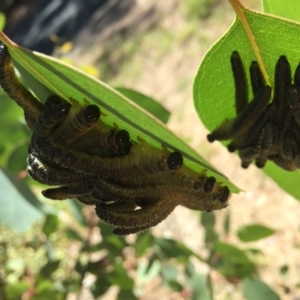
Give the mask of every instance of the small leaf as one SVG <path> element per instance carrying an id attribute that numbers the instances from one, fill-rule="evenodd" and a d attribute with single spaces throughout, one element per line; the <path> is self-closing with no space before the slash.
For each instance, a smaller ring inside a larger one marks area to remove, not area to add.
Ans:
<path id="1" fill-rule="evenodd" d="M 199 300 L 197 299 L 206 300 L 212 300 L 212 296 L 210 292 L 210 288 L 207 280 L 207 276 L 203 274 L 196 274 L 193 277 L 191 284 L 191 288 L 192 300 Z"/>
<path id="2" fill-rule="evenodd" d="M 137 239 L 135 243 L 135 250 L 138 257 L 142 256 L 147 250 L 147 249 L 151 248 L 151 247 L 153 243 L 153 237 L 151 233 L 151 231 L 147 231 L 143 232 L 137 236 Z"/>
<path id="3" fill-rule="evenodd" d="M 249 242 L 258 240 L 264 238 L 265 238 L 275 233 L 275 231 L 274 230 L 269 228 L 262 225 L 256 224 L 252 224 L 254 225 L 248 225 L 243 227 L 238 230 L 237 235 L 239 238 L 241 240 L 245 242 Z"/>
<path id="4" fill-rule="evenodd" d="M 97 277 L 97 279 L 94 283 L 90 289 L 94 297 L 94 299 L 97 299 L 102 295 L 107 292 L 107 290 L 111 287 L 111 283 L 109 281 L 110 274 L 106 274 L 108 275 L 101 277 Z"/>
<path id="5" fill-rule="evenodd" d="M 161 274 L 163 279 L 167 282 L 172 281 L 176 281 L 177 277 L 177 272 L 178 274 L 176 267 L 173 265 L 165 264 L 161 270 Z"/>
<path id="6" fill-rule="evenodd" d="M 144 282 L 148 281 L 157 277 L 162 267 L 161 261 L 156 257 L 151 257 L 148 262 L 140 261 L 139 261 L 137 269 L 137 273 L 139 280 L 139 281 Z"/>
<path id="7" fill-rule="evenodd" d="M 25 182 L 19 179 L 14 175 L 7 171 L 0 169 L 0 203 L 1 207 L 0 212 L 0 221 L 10 228 L 20 232 L 27 230 L 33 223 L 39 220 L 43 217 L 43 208 L 42 204 L 38 201 L 32 192 L 30 191 Z"/>
<path id="8" fill-rule="evenodd" d="M 282 265 L 280 268 L 280 275 L 282 276 L 286 276 L 289 270 L 289 266 L 287 265 Z"/>
<path id="9" fill-rule="evenodd" d="M 32 300 L 53 299 L 57 299 L 58 300 L 62 299 L 60 293 L 54 290 L 53 286 L 53 282 L 49 281 L 51 280 L 40 280 L 35 288 L 35 293 L 33 297 L 32 296 Z"/>
<path id="10" fill-rule="evenodd" d="M 20 282 L 14 284 L 10 284 L 5 286 L 5 293 L 7 297 L 7 300 L 12 300 L 21 299 L 25 291 L 28 290 L 29 286 L 29 283 L 24 281 L 20 281 Z"/>
<path id="11" fill-rule="evenodd" d="M 138 298 L 134 295 L 133 291 L 127 290 L 120 290 L 117 296 L 117 300 L 125 300 L 123 299 L 130 300 L 137 300 L 140 298 Z"/>
<path id="12" fill-rule="evenodd" d="M 269 286 L 257 278 L 245 278 L 242 283 L 243 288 L 243 292 L 247 300 L 280 300 L 280 298 L 276 292 L 272 290 Z"/>
<path id="13" fill-rule="evenodd" d="M 250 261 L 245 252 L 238 248 L 226 243 L 219 242 L 215 242 L 215 250 L 221 258 L 214 263 L 214 267 L 222 273 L 225 277 L 230 278 L 232 277 L 241 279 L 254 273 L 256 267 L 255 264 Z"/>
<path id="14" fill-rule="evenodd" d="M 57 230 L 59 222 L 58 219 L 57 215 L 52 214 L 48 214 L 46 217 L 45 222 L 43 228 L 43 232 L 48 236 Z"/>
<path id="15" fill-rule="evenodd" d="M 11 152 L 7 162 L 7 168 L 12 172 L 17 173 L 21 171 L 26 169 L 26 163 L 28 152 L 28 148 L 27 139 L 22 141 L 21 141 Z"/>
<path id="16" fill-rule="evenodd" d="M 60 260 L 57 260 L 53 261 L 48 261 L 41 269 L 39 273 L 41 275 L 45 278 L 49 278 L 58 268 L 60 263 Z"/>
<path id="17" fill-rule="evenodd" d="M 230 231 L 230 215 L 229 210 L 227 210 L 225 215 L 224 224 L 223 222 L 224 232 L 227 236 L 228 235 Z"/>
<path id="18" fill-rule="evenodd" d="M 198 259 L 202 260 L 202 258 L 201 258 L 191 250 L 181 243 L 171 239 L 157 238 L 155 238 L 154 243 L 158 245 L 159 246 L 161 250 L 167 258 L 175 258 L 180 261 L 183 262 L 188 260 L 189 256 L 193 255 L 197 257 Z"/>
<path id="19" fill-rule="evenodd" d="M 80 236 L 78 232 L 72 229 L 68 228 L 64 231 L 64 232 L 68 238 L 69 239 L 78 240 L 76 241 L 84 242 L 83 238 Z"/>
<path id="20" fill-rule="evenodd" d="M 132 279 L 128 274 L 124 268 L 121 261 L 117 260 L 119 261 L 115 261 L 113 265 L 114 269 L 112 273 L 108 276 L 108 281 L 119 286 L 121 289 L 132 290 L 134 285 L 134 283 Z"/>
<path id="21" fill-rule="evenodd" d="M 67 200 L 70 211 L 74 218 L 81 224 L 85 226 L 87 225 L 86 219 L 85 218 L 82 212 L 83 205 L 78 201 L 75 199 L 70 199 L 68 200 Z"/>
<path id="22" fill-rule="evenodd" d="M 201 224 L 206 228 L 213 228 L 215 224 L 215 214 L 212 212 L 207 212 L 203 211 L 205 212 L 201 212 Z"/>
<path id="23" fill-rule="evenodd" d="M 176 280 L 170 280 L 168 283 L 168 284 L 173 290 L 177 292 L 181 292 L 183 290 L 183 286 Z"/>

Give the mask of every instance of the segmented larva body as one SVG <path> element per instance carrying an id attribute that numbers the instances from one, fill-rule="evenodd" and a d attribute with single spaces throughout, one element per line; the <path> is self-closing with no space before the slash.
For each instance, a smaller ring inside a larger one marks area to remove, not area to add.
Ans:
<path id="1" fill-rule="evenodd" d="M 207 176 L 206 171 L 199 174 L 183 165 L 183 156 L 177 151 L 171 152 L 165 147 L 158 149 L 138 138 L 138 142 L 132 142 L 129 133 L 125 130 L 119 130 L 117 126 L 108 126 L 100 119 L 101 111 L 96 105 L 85 104 L 81 107 L 74 99 L 70 99 L 70 104 L 54 94 L 45 100 L 45 105 L 38 101 L 18 80 L 14 72 L 12 62 L 7 49 L 4 45 L 0 45 L 0 84 L 10 97 L 18 103 L 24 110 L 27 123 L 33 132 L 28 151 L 28 174 L 38 182 L 56 187 L 46 189 L 42 192 L 44 196 L 50 199 L 61 200 L 69 198 L 76 198 L 84 204 L 96 206 L 96 213 L 104 221 L 117 227 L 113 232 L 118 235 L 135 233 L 156 225 L 163 220 L 179 205 L 198 210 L 207 210 L 220 209 L 227 206 L 230 195 L 229 189 L 223 186 L 212 176 Z M 237 74 L 242 72 L 241 68 Z"/>
<path id="2" fill-rule="evenodd" d="M 74 142 L 84 135 L 88 134 L 89 131 L 94 127 L 95 127 L 99 119 L 101 113 L 99 108 L 95 105 L 88 105 L 81 107 L 74 101 L 74 102 L 67 116 L 56 130 L 52 133 L 51 139 L 54 143 L 59 144 L 66 147 L 70 147 Z"/>
<path id="3" fill-rule="evenodd" d="M 33 96 L 31 92 L 27 90 L 24 86 L 18 79 L 14 71 L 13 63 L 7 48 L 4 44 L 0 43 L 0 84 L 3 89 L 8 95 L 12 99 L 24 110 L 25 114 L 25 118 L 30 129 L 34 129 L 35 122 L 38 117 L 43 110 L 45 106 Z"/>
<path id="4" fill-rule="evenodd" d="M 56 166 L 51 166 L 38 160 L 33 153 L 29 153 L 27 160 L 28 166 L 27 170 L 29 175 L 35 180 L 43 184 L 52 185 L 64 185 L 71 184 L 80 183 L 87 177 L 87 174 L 82 172 L 78 172 L 74 170 L 70 169 L 66 169 Z M 88 175 L 90 178 L 90 173 Z"/>

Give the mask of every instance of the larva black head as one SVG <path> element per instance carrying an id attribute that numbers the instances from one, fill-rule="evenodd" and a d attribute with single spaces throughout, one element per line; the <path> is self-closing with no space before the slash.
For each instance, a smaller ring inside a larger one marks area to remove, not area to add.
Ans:
<path id="1" fill-rule="evenodd" d="M 93 123 L 99 119 L 101 114 L 99 107 L 96 105 L 90 105 L 85 108 L 83 113 L 83 117 L 86 122 Z"/>
<path id="2" fill-rule="evenodd" d="M 266 163 L 260 162 L 256 162 L 256 166 L 259 168 L 264 168 L 265 164 Z"/>
<path id="3" fill-rule="evenodd" d="M 45 102 L 45 107 L 49 108 L 60 104 L 62 103 L 62 99 L 58 96 L 56 95 L 52 95 L 48 97 Z"/>
<path id="4" fill-rule="evenodd" d="M 230 196 L 230 191 L 228 187 L 226 186 L 225 185 L 222 189 L 222 192 L 218 198 L 219 201 L 223 203 L 226 203 L 228 200 Z"/>
<path id="5" fill-rule="evenodd" d="M 227 147 L 228 151 L 232 153 L 237 149 L 233 146 L 235 145 L 229 144 Z"/>
<path id="6" fill-rule="evenodd" d="M 183 158 L 180 152 L 176 151 L 169 155 L 169 156 L 167 160 L 167 164 L 169 169 L 172 170 L 176 170 L 182 167 L 183 162 Z"/>
<path id="7" fill-rule="evenodd" d="M 120 130 L 120 132 L 119 130 L 115 136 L 115 143 L 118 147 L 121 146 L 127 146 L 130 142 L 130 136 L 127 130 Z"/>
<path id="8" fill-rule="evenodd" d="M 215 141 L 215 139 L 213 135 L 214 134 L 208 134 L 207 136 L 207 140 L 211 143 Z"/>
<path id="9" fill-rule="evenodd" d="M 118 147 L 117 152 L 118 156 L 123 156 L 129 154 L 130 150 L 132 145 L 131 142 L 129 142 L 125 145 L 121 146 Z"/>
<path id="10" fill-rule="evenodd" d="M 207 193 L 212 193 L 215 189 L 216 185 L 216 181 L 215 177 L 211 176 L 212 177 L 208 177 L 203 187 L 204 192 Z"/>

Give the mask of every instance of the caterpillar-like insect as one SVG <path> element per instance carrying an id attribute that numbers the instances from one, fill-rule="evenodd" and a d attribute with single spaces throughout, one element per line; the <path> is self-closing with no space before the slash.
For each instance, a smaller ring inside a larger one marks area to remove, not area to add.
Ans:
<path id="1" fill-rule="evenodd" d="M 298 141 L 300 141 L 300 130 L 299 126 L 300 122 L 300 63 L 297 67 L 294 76 L 294 83 L 292 83 L 291 67 L 285 55 L 280 56 L 276 63 L 274 81 L 274 95 L 271 101 L 271 87 L 266 85 L 261 71 L 256 61 L 251 63 L 250 70 L 250 78 L 254 99 L 247 104 L 248 99 L 247 90 L 247 81 L 244 71 L 243 63 L 237 51 L 233 51 L 230 60 L 235 88 L 235 102 L 237 115 L 235 118 L 225 121 L 210 134 L 207 137 L 210 142 L 229 139 L 228 151 L 233 152 L 238 149 L 242 167 L 247 168 L 254 160 L 257 167 L 261 168 L 265 166 L 267 160 L 271 160 L 281 167 L 290 171 L 299 168 L 298 159 L 300 153 L 300 149 Z"/>
<path id="2" fill-rule="evenodd" d="M 125 130 L 106 125 L 101 115 L 101 111 L 97 106 L 86 104 L 80 106 L 71 98 L 68 102 L 55 95 L 49 96 L 44 104 L 34 97 L 18 80 L 14 72 L 12 61 L 6 47 L 0 44 L 0 84 L 9 96 L 23 108 L 27 124 L 33 132 L 28 150 L 28 172 L 31 177 L 40 182 L 54 187 L 46 189 L 42 193 L 46 198 L 61 200 L 68 198 L 76 198 L 84 204 L 96 206 L 96 213 L 104 221 L 117 227 L 113 233 L 120 235 L 135 233 L 156 225 L 168 216 L 178 204 L 191 209 L 204 210 L 222 209 L 227 206 L 230 195 L 229 189 L 216 181 L 213 176 L 207 176 L 205 171 L 199 174 L 183 165 L 183 156 L 177 151 L 171 152 L 164 146 L 160 149 L 154 148 L 138 137 L 138 142 L 132 142 L 129 133 Z"/>
<path id="3" fill-rule="evenodd" d="M 179 204 L 191 209 L 204 210 L 220 209 L 226 207 L 230 193 L 228 187 L 224 187 L 216 194 L 208 196 L 202 194 L 199 198 L 199 195 L 193 195 L 189 194 L 189 199 L 185 198 L 185 195 L 178 193 L 167 195 L 154 201 L 148 202 L 143 201 L 143 206 L 139 209 L 130 210 L 130 209 L 118 211 L 118 203 L 108 204 L 96 203 L 96 213 L 99 217 L 99 218 L 112 225 L 117 226 L 117 228 L 112 232 L 117 235 L 124 235 L 141 231 L 156 225 L 166 218 L 175 208 Z"/>
<path id="4" fill-rule="evenodd" d="M 33 96 L 31 92 L 27 90 L 24 86 L 18 79 L 14 71 L 13 63 L 7 48 L 4 44 L 0 43 L 0 82 L 1 86 L 11 99 L 12 99 L 24 110 L 25 114 L 25 119 L 29 128 L 33 130 L 34 128 L 35 122 L 40 114 L 44 110 L 44 105 Z"/>

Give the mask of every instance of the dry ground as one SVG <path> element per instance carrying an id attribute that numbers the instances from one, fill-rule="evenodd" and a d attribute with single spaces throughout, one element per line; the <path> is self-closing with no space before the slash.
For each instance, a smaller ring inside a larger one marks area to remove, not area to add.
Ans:
<path id="1" fill-rule="evenodd" d="M 203 56 L 209 48 L 226 30 L 233 20 L 234 16 L 232 9 L 226 2 L 219 3 L 211 10 L 211 15 L 199 21 L 193 23 L 193 28 L 188 27 L 180 9 L 179 1 L 174 0 L 156 1 L 146 1 L 141 0 L 137 2 L 139 11 L 146 11 L 152 7 L 158 8 L 159 14 L 159 21 L 158 25 L 145 33 L 141 38 L 137 38 L 139 31 L 133 31 L 131 38 L 138 43 L 128 63 L 122 61 L 123 67 L 108 79 L 110 84 L 130 87 L 152 96 L 162 102 L 173 114 L 168 126 L 173 132 L 187 141 L 203 156 L 231 179 L 234 183 L 246 192 L 232 196 L 229 209 L 231 217 L 231 230 L 232 234 L 226 238 L 230 242 L 245 248 L 245 244 L 241 245 L 234 234 L 238 228 L 246 224 L 259 223 L 276 229 L 276 234 L 271 237 L 250 245 L 262 250 L 264 254 L 260 261 L 259 276 L 280 294 L 282 299 L 297 299 L 296 295 L 300 296 L 300 291 L 295 288 L 299 281 L 300 265 L 300 254 L 299 249 L 300 203 L 284 192 L 261 171 L 252 166 L 247 170 L 241 169 L 239 159 L 234 155 L 230 154 L 218 143 L 208 144 L 206 140 L 207 131 L 199 119 L 193 107 L 192 94 L 193 79 Z M 199 253 L 204 252 L 203 230 L 199 225 L 199 215 L 186 209 L 178 207 L 167 220 L 154 229 L 155 234 L 176 238 L 182 241 Z M 217 286 L 215 299 L 243 299 L 240 293 L 231 285 L 223 280 L 218 274 L 212 273 L 212 277 Z M 168 295 L 161 291 L 154 293 L 159 283 L 153 282 L 149 290 L 149 296 L 142 298 L 146 300 L 155 299 L 161 296 L 165 299 L 181 299 L 174 296 Z M 81 63 L 95 64 L 95 57 L 90 50 L 88 54 L 81 56 Z M 289 266 L 289 271 L 286 278 L 280 277 L 279 268 L 285 264 Z M 225 215 L 225 211 L 215 213 L 219 230 Z M 119 52 L 114 51 L 110 57 L 112 65 L 119 63 Z M 284 294 L 281 285 L 285 284 L 291 288 L 293 296 Z M 249 6 L 259 8 L 258 0 L 246 1 Z M 124 43 L 124 48 L 134 47 L 127 39 Z M 76 61 L 76 50 L 70 57 Z M 162 32 L 166 33 L 165 38 L 161 40 Z M 203 270 L 205 266 L 197 266 Z M 112 290 L 110 298 L 114 294 Z"/>

